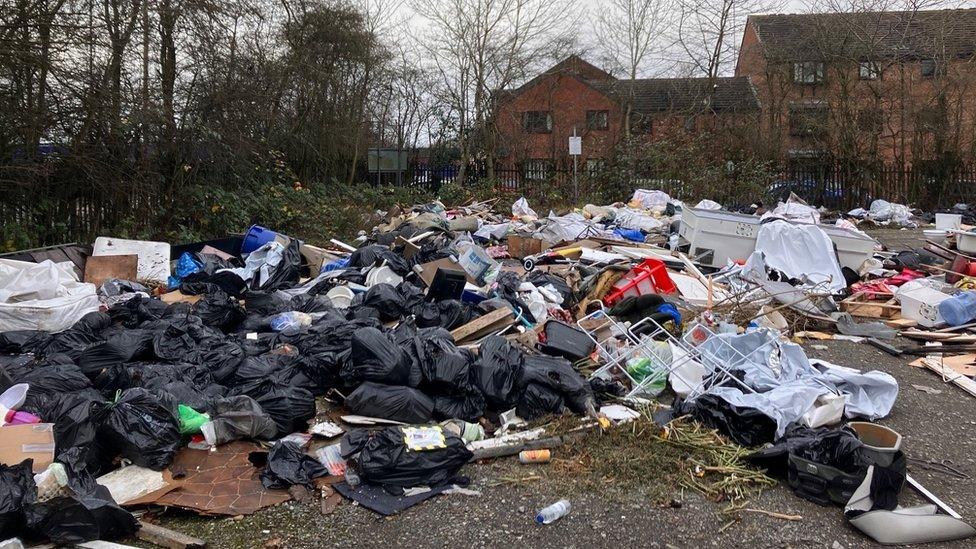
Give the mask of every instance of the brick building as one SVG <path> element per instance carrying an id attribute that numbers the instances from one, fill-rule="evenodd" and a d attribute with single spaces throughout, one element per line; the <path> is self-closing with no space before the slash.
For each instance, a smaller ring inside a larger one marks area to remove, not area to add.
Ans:
<path id="1" fill-rule="evenodd" d="M 734 74 L 752 79 L 762 106 L 762 132 L 770 157 L 786 157 L 794 163 L 815 165 L 841 161 L 861 164 L 888 163 L 903 165 L 973 159 L 974 149 L 976 98 L 973 93 L 976 41 L 976 9 L 909 12 L 875 12 L 749 16 Z"/>
<path id="2" fill-rule="evenodd" d="M 497 131 L 496 156 L 504 163 L 521 165 L 528 177 L 544 178 L 551 169 L 569 165 L 572 161 L 568 153 L 568 139 L 574 132 L 582 138 L 581 170 L 593 171 L 602 166 L 628 131 L 636 138 L 651 140 L 691 133 L 706 127 L 713 130 L 736 128 L 755 123 L 760 109 L 756 94 L 747 77 L 654 79 L 621 80 L 576 56 L 571 56 L 518 88 L 496 94 L 495 124 Z"/>

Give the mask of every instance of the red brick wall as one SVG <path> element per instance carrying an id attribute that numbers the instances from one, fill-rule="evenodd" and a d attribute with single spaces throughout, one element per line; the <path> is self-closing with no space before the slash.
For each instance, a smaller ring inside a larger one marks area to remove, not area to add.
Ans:
<path id="1" fill-rule="evenodd" d="M 735 75 L 750 77 L 757 91 L 762 110 L 762 128 L 765 153 L 779 158 L 791 150 L 826 150 L 837 156 L 856 156 L 889 162 L 910 164 L 914 161 L 933 157 L 937 148 L 954 151 L 964 158 L 973 154 L 976 131 L 976 69 L 972 60 L 951 60 L 944 77 L 922 78 L 919 61 L 883 64 L 879 61 L 884 71 L 880 80 L 860 80 L 855 62 L 826 67 L 826 82 L 816 85 L 794 84 L 792 63 L 769 63 L 752 23 L 745 28 Z M 790 135 L 789 104 L 807 102 L 813 100 L 825 101 L 829 107 L 829 122 L 825 135 L 799 137 Z M 919 111 L 937 105 L 940 91 L 945 99 L 949 127 L 943 132 L 919 131 L 915 124 Z M 864 130 L 858 123 L 859 112 L 868 108 L 880 108 L 883 124 L 879 132 Z"/>
<path id="2" fill-rule="evenodd" d="M 501 104 L 497 110 L 496 123 L 499 137 L 497 150 L 503 155 L 503 161 L 518 162 L 529 159 L 549 159 L 559 162 L 571 162 L 568 152 L 568 139 L 573 133 L 574 128 L 583 139 L 583 161 L 587 158 L 608 158 L 621 133 L 622 113 L 617 103 L 595 89 L 572 76 L 554 74 L 545 76 L 528 89 L 517 96 Z M 552 133 L 536 134 L 524 132 L 522 126 L 523 114 L 527 111 L 550 111 L 552 115 Z M 587 130 L 586 115 L 587 110 L 609 110 L 608 130 Z"/>

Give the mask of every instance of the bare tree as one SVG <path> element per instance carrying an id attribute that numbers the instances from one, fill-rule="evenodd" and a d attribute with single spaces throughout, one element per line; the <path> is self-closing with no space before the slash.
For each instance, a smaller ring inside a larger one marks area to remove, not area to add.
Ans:
<path id="1" fill-rule="evenodd" d="M 674 24 L 674 62 L 679 72 L 713 79 L 729 71 L 737 55 L 739 43 L 748 14 L 767 13 L 781 9 L 785 4 L 785 0 L 678 0 L 676 20 Z"/>
<path id="2" fill-rule="evenodd" d="M 464 181 L 467 165 L 474 157 L 476 145 L 483 151 L 489 170 L 493 172 L 494 138 L 491 104 L 495 93 L 525 79 L 540 63 L 565 50 L 570 38 L 570 30 L 577 17 L 559 0 L 414 0 L 411 6 L 424 23 L 418 42 L 428 56 L 430 67 L 440 75 L 441 97 L 450 107 L 456 117 L 458 140 L 461 156 L 460 181 Z"/>

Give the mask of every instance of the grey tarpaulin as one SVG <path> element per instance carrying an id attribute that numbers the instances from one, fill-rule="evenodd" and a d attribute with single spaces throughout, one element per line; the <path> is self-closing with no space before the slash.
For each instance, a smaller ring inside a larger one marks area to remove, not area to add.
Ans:
<path id="1" fill-rule="evenodd" d="M 748 393 L 737 385 L 714 387 L 710 393 L 736 406 L 757 409 L 776 421 L 777 427 L 776 438 L 781 437 L 791 423 L 799 421 L 803 415 L 813 407 L 818 396 L 827 393 L 844 394 L 846 402 L 845 414 L 848 418 L 861 417 L 873 420 L 886 416 L 890 412 L 898 393 L 898 382 L 890 375 L 879 371 L 861 372 L 819 361 L 814 366 L 799 345 L 777 339 L 777 334 L 769 330 L 760 330 L 740 335 L 718 334 L 703 343 L 701 349 L 706 369 L 715 363 L 729 365 L 741 380 L 757 393 Z"/>

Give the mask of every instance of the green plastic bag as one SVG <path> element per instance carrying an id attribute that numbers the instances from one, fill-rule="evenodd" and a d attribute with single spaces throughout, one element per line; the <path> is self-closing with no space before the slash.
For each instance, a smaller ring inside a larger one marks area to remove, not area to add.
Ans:
<path id="1" fill-rule="evenodd" d="M 178 404 L 179 422 L 179 430 L 182 435 L 190 435 L 200 433 L 202 425 L 211 420 L 207 414 L 202 414 L 186 405 Z"/>
<path id="2" fill-rule="evenodd" d="M 626 369 L 631 378 L 638 383 L 647 382 L 644 386 L 643 395 L 653 398 L 663 392 L 667 384 L 667 369 L 671 361 L 671 354 L 670 347 L 667 342 L 645 342 L 646 348 L 642 354 L 626 361 Z"/>

